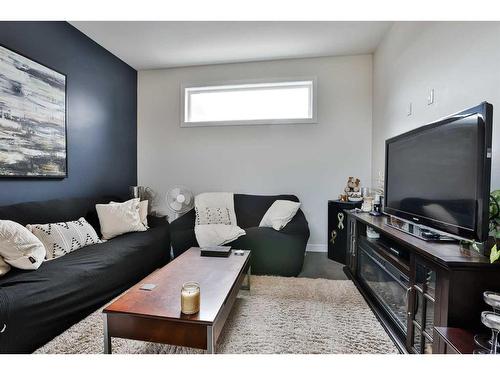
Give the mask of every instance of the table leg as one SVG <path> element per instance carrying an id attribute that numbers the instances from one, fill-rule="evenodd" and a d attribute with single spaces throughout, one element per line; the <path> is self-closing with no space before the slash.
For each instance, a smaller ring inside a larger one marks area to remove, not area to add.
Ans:
<path id="1" fill-rule="evenodd" d="M 104 349 L 103 353 L 106 354 L 111 354 L 112 349 L 111 344 L 111 337 L 109 336 L 108 327 L 107 314 L 103 314 L 103 318 L 104 324 L 103 322 L 104 340 Z"/>
<path id="2" fill-rule="evenodd" d="M 250 290 L 250 282 L 251 272 L 251 268 L 249 265 L 247 272 L 246 279 L 246 283 L 242 285 L 240 289 L 245 290 Z"/>
<path id="3" fill-rule="evenodd" d="M 216 344 L 215 339 L 213 333 L 213 326 L 207 326 L 207 354 L 215 354 L 216 350 Z"/>

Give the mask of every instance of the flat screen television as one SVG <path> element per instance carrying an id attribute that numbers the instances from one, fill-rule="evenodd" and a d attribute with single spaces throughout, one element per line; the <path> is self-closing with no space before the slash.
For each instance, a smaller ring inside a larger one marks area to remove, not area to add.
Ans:
<path id="1" fill-rule="evenodd" d="M 491 170 L 492 124 L 493 106 L 486 101 L 477 106 L 387 140 L 386 145 L 385 174 L 385 213 L 450 234 L 456 237 L 484 242 L 488 236 L 488 219 Z"/>

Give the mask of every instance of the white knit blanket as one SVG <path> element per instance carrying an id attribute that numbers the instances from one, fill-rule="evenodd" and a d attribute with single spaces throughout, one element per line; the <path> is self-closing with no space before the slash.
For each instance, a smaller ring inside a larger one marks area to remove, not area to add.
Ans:
<path id="1" fill-rule="evenodd" d="M 232 241 L 247 233 L 244 230 L 237 226 L 237 222 L 234 207 L 234 194 L 223 192 L 212 192 L 210 193 L 204 193 L 200 194 L 195 197 L 195 207 L 197 214 L 201 215 L 205 213 L 207 208 L 211 210 L 221 209 L 223 212 L 227 212 L 229 225 L 220 223 L 200 225 L 197 219 L 195 223 L 195 233 L 198 244 L 202 247 L 223 245 Z"/>
<path id="2" fill-rule="evenodd" d="M 207 208 L 218 208 L 227 209 L 229 216 L 230 221 L 230 225 L 237 225 L 237 221 L 235 212 L 234 207 L 234 194 L 226 192 L 211 192 L 207 193 L 202 193 L 195 196 L 195 210 L 201 213 Z"/>

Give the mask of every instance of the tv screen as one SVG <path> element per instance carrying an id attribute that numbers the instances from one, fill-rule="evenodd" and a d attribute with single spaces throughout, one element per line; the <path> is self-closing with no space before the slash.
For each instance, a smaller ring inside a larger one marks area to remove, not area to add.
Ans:
<path id="1" fill-rule="evenodd" d="M 386 143 L 386 204 L 385 211 L 396 216 L 462 237 L 482 241 L 486 239 L 490 175 L 491 141 L 491 105 L 485 103 L 479 106 L 390 139 Z"/>

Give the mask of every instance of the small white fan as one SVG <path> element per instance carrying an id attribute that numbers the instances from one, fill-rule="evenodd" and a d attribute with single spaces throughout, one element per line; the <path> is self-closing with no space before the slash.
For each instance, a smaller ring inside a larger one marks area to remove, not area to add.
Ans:
<path id="1" fill-rule="evenodd" d="M 166 200 L 169 208 L 175 213 L 177 217 L 186 212 L 192 209 L 194 205 L 193 193 L 186 188 L 182 186 L 176 186 L 169 190 L 166 196 Z"/>

